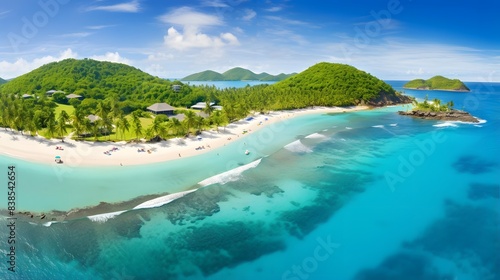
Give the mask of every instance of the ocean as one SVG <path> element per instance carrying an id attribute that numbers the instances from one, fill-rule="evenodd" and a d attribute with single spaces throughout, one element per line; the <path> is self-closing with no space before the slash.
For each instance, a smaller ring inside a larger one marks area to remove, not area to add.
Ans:
<path id="1" fill-rule="evenodd" d="M 53 223 L 25 217 L 16 221 L 14 234 L 8 229 L 7 211 L 2 212 L 0 236 L 0 279 L 270 279 L 294 280 L 315 279 L 500 279 L 500 161 L 499 157 L 500 83 L 469 83 L 471 93 L 405 90 L 406 94 L 422 99 L 426 96 L 447 102 L 453 100 L 456 108 L 467 110 L 483 121 L 479 124 L 473 124 L 414 119 L 398 115 L 397 110 L 406 110 L 408 106 L 396 106 L 350 113 L 306 115 L 271 125 L 219 149 L 195 157 L 142 166 L 94 168 L 74 166 L 62 169 L 0 156 L 0 167 L 5 170 L 0 180 L 4 190 L 0 192 L 0 208 L 7 209 L 7 167 L 15 166 L 17 173 L 16 202 L 19 210 L 44 212 L 94 206 L 102 202 L 117 203 L 148 194 L 157 195 L 185 192 L 160 207 L 134 209 Z M 9 271 L 12 252 L 8 238 L 15 239 L 15 272 Z M 402 90 L 403 81 L 388 81 L 395 89 Z M 242 153 L 247 149 L 252 151 L 248 157 Z"/>

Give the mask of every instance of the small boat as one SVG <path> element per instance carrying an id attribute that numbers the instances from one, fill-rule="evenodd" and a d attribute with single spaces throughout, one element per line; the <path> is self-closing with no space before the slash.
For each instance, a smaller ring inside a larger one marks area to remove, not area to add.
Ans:
<path id="1" fill-rule="evenodd" d="M 247 150 L 245 151 L 245 155 L 249 155 L 250 152 Z"/>

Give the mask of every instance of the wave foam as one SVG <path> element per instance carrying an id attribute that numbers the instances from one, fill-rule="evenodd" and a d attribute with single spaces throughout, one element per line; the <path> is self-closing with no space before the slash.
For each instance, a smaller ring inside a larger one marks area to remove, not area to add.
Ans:
<path id="1" fill-rule="evenodd" d="M 344 127 L 349 130 L 353 128 L 350 127 Z"/>
<path id="2" fill-rule="evenodd" d="M 443 122 L 445 123 L 441 123 L 433 125 L 435 127 L 458 127 L 455 123 L 451 122 Z"/>
<path id="3" fill-rule="evenodd" d="M 220 184 L 225 184 L 229 182 L 237 181 L 242 173 L 247 170 L 250 169 L 257 167 L 260 163 L 262 159 L 262 158 L 248 164 L 241 166 L 225 172 L 219 174 L 208 178 L 197 183 L 203 187 L 210 185 L 219 183 Z"/>
<path id="4" fill-rule="evenodd" d="M 162 206 L 171 202 L 188 194 L 197 190 L 187 190 L 189 191 L 185 191 L 171 194 L 153 199 L 140 204 L 134 207 L 133 209 L 138 209 L 153 208 Z"/>
<path id="5" fill-rule="evenodd" d="M 118 212 L 114 212 L 101 214 L 89 216 L 88 217 L 91 221 L 96 222 L 103 223 L 110 219 L 114 218 L 115 217 L 127 211 L 116 211 Z"/>
<path id="6" fill-rule="evenodd" d="M 324 139 L 328 137 L 324 135 L 319 133 L 314 133 L 312 134 L 311 134 L 305 137 L 305 138 L 312 139 Z"/>
<path id="7" fill-rule="evenodd" d="M 299 153 L 309 153 L 313 152 L 312 149 L 311 149 L 303 144 L 300 140 L 297 140 L 293 142 L 284 146 L 284 148 L 292 152 Z"/>

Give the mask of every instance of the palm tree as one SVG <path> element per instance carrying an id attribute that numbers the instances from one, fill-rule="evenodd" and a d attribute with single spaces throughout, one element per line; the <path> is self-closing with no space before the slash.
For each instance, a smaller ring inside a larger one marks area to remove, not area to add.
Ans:
<path id="1" fill-rule="evenodd" d="M 214 110 L 213 106 L 212 106 L 209 98 L 207 98 L 205 102 L 205 108 L 203 109 L 203 113 L 204 112 L 210 116 Z"/>
<path id="2" fill-rule="evenodd" d="M 440 100 L 436 98 L 433 100 L 434 107 L 436 111 L 440 111 L 441 104 L 441 100 Z"/>
<path id="3" fill-rule="evenodd" d="M 122 141 L 123 139 L 125 130 L 126 131 L 128 132 L 130 128 L 130 123 L 129 123 L 127 118 L 123 115 L 121 115 L 118 120 L 116 124 L 117 130 L 117 137 L 118 135 L 118 130 L 120 130 L 122 135 Z"/>
<path id="4" fill-rule="evenodd" d="M 134 112 L 133 114 L 132 112 L 132 128 L 133 132 L 136 136 L 136 140 L 139 140 L 139 138 L 142 134 L 142 126 L 138 113 Z"/>
<path id="5" fill-rule="evenodd" d="M 188 110 L 185 114 L 186 118 L 185 118 L 184 122 L 187 128 L 187 132 L 189 135 L 190 131 L 190 128 L 196 125 L 196 114 L 192 111 Z"/>
<path id="6" fill-rule="evenodd" d="M 216 130 L 219 131 L 219 126 L 223 123 L 227 122 L 227 117 L 222 111 L 218 110 L 216 110 L 211 116 L 210 118 L 213 124 L 214 123 L 216 126 Z"/>
<path id="7" fill-rule="evenodd" d="M 53 137 L 55 133 L 56 129 L 56 124 L 54 120 L 49 120 L 47 124 L 47 135 L 49 139 Z"/>
<path id="8" fill-rule="evenodd" d="M 75 132 L 78 139 L 82 133 L 85 132 L 85 119 L 83 112 L 78 109 L 76 109 L 72 117 L 72 124 L 75 130 Z"/>
<path id="9" fill-rule="evenodd" d="M 146 127 L 145 133 L 145 137 L 147 141 L 149 141 L 155 137 L 155 132 L 154 132 L 152 127 L 151 126 L 147 128 Z"/>
<path id="10" fill-rule="evenodd" d="M 168 127 L 172 129 L 173 130 L 175 135 L 177 135 L 181 134 L 183 127 L 182 123 L 176 118 L 169 118 L 169 120 Z"/>
<path id="11" fill-rule="evenodd" d="M 66 124 L 69 120 L 70 118 L 66 111 L 64 110 L 62 110 L 58 118 L 57 126 L 57 130 L 59 134 L 59 137 L 63 138 L 63 135 L 65 135 L 67 131 L 67 127 Z"/>

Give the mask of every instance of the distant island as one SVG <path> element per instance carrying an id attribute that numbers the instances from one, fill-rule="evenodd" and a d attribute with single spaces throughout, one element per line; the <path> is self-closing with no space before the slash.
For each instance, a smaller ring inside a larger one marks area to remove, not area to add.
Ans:
<path id="1" fill-rule="evenodd" d="M 451 79 L 441 76 L 435 76 L 427 80 L 421 79 L 417 79 L 407 82 L 403 87 L 408 89 L 427 90 L 443 90 L 450 91 L 469 92 L 470 90 L 463 82 L 457 79 Z"/>
<path id="2" fill-rule="evenodd" d="M 480 121 L 478 119 L 467 112 L 453 109 L 454 104 L 452 100 L 447 103 L 443 105 L 440 99 L 434 99 L 433 101 L 429 101 L 427 95 L 423 102 L 413 101 L 414 108 L 410 111 L 398 111 L 399 115 L 409 116 L 424 119 L 440 120 L 447 121 L 457 121 L 474 123 L 478 123 Z"/>
<path id="3" fill-rule="evenodd" d="M 235 81 L 248 80 L 271 81 L 280 81 L 292 76 L 297 73 L 286 74 L 282 73 L 278 75 L 272 75 L 264 72 L 259 74 L 257 74 L 249 70 L 240 67 L 236 67 L 229 70 L 223 73 L 222 74 L 211 70 L 208 70 L 190 75 L 181 79 L 183 81 Z"/>

